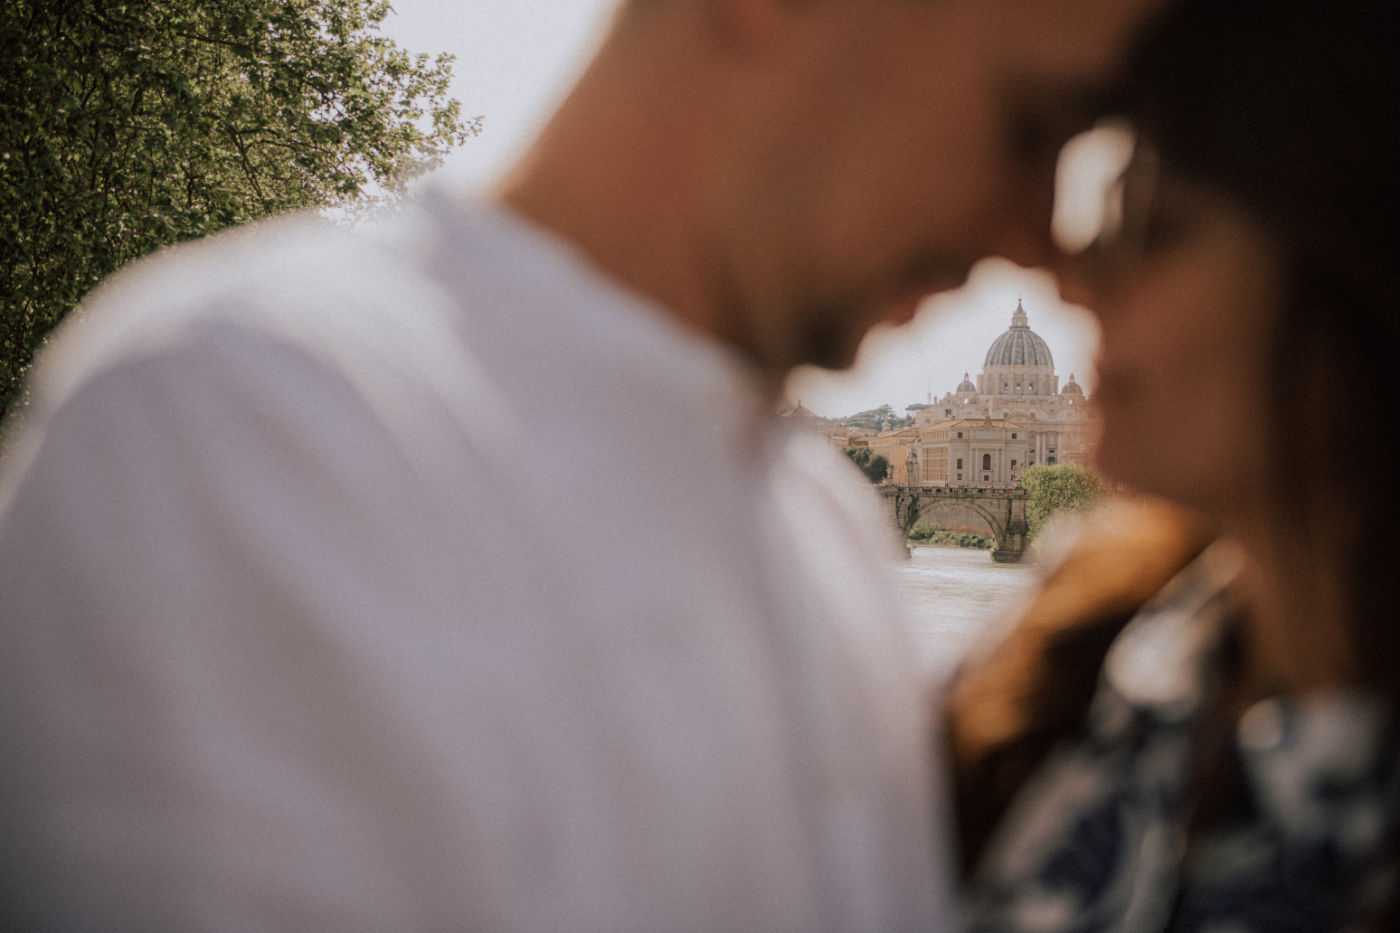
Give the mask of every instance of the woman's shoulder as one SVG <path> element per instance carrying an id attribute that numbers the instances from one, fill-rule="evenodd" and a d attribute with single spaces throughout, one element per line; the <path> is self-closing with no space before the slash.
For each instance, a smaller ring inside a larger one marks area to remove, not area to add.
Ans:
<path id="1" fill-rule="evenodd" d="M 969 658 L 954 681 L 947 710 L 948 733 L 955 773 L 965 864 L 970 864 L 1011 799 L 1059 739 L 1084 725 L 1106 654 L 1128 620 L 1203 550 L 1209 540 L 1195 516 L 1160 500 L 1135 498 L 1111 502 L 1078 524 L 1072 539 L 1052 562 L 1039 589 L 1014 622 L 1007 635 L 989 650 Z"/>

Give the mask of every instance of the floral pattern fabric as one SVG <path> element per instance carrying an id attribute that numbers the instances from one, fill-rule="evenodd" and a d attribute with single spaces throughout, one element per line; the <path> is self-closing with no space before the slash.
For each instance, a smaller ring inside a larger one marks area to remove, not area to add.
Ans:
<path id="1" fill-rule="evenodd" d="M 1222 813 L 1203 831 L 1188 832 L 1192 785 L 1203 735 L 1224 727 L 1214 705 L 1225 679 L 1225 645 L 1237 610 L 1230 585 L 1238 571 L 1239 557 L 1224 543 L 1207 550 L 1129 623 L 1108 653 L 1085 731 L 1059 746 L 1014 802 L 978 867 L 965 904 L 973 933 L 1160 933 L 1277 933 L 1347 929 L 1348 921 L 1388 894 L 1397 873 L 1381 852 L 1397 827 L 1396 745 L 1388 715 L 1374 699 L 1351 692 L 1265 700 L 1247 710 L 1226 745 L 1239 778 Z"/>

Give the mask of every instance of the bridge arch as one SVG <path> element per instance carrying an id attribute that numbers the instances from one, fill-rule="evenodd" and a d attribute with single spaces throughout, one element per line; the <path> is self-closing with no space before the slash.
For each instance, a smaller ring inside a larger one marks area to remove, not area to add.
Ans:
<path id="1" fill-rule="evenodd" d="M 1006 534 L 1005 516 L 996 514 L 975 500 L 967 499 L 944 498 L 940 499 L 926 498 L 920 503 L 916 520 L 932 521 L 944 528 L 955 523 L 957 517 L 972 516 L 974 522 L 980 519 L 992 538 L 1000 543 Z"/>
<path id="2" fill-rule="evenodd" d="M 992 551 L 992 559 L 999 562 L 1018 562 L 1024 554 L 1026 539 L 1025 503 L 1028 496 L 1022 488 L 889 486 L 881 487 L 896 524 L 906 536 L 920 519 L 932 519 L 939 510 L 953 509 L 977 516 L 991 532 L 995 545 Z"/>

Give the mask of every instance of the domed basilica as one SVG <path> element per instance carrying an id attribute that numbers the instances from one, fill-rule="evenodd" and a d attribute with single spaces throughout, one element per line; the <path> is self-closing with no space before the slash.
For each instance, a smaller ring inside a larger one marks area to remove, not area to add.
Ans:
<path id="1" fill-rule="evenodd" d="M 1061 389 L 1049 345 L 1029 327 L 1027 315 L 1019 300 L 1009 329 L 992 342 L 975 385 L 966 374 L 955 390 L 937 398 L 916 413 L 914 427 L 882 433 L 868 441 L 870 447 L 884 455 L 891 465 L 889 481 L 902 485 L 1007 486 L 1016 482 L 1025 468 L 1033 464 L 1082 463 L 1089 459 L 1093 417 L 1092 404 L 1072 375 Z"/>

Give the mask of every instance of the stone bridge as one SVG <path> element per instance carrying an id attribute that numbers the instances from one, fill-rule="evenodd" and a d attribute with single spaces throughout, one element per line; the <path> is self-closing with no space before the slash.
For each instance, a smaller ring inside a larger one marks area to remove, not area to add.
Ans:
<path id="1" fill-rule="evenodd" d="M 988 527 L 995 542 L 991 555 L 995 562 L 1018 562 L 1024 554 L 1027 529 L 1025 510 L 1028 493 L 1021 487 L 945 487 L 884 485 L 879 487 L 899 528 L 907 535 L 919 519 L 948 525 L 947 515 L 965 520 L 969 515 L 975 516 Z M 940 514 L 946 517 L 942 523 L 937 520 Z"/>

